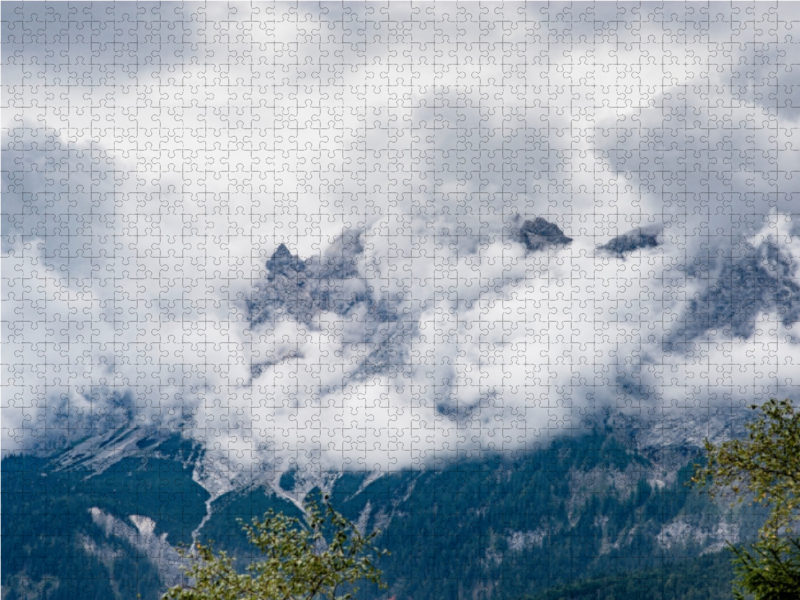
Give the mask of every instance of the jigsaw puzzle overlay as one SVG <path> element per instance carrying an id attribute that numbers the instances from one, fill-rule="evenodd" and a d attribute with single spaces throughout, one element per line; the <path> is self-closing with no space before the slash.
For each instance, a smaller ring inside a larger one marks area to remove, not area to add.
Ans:
<path id="1" fill-rule="evenodd" d="M 554 440 L 587 432 L 610 413 L 647 427 L 652 445 L 687 439 L 694 444 L 726 427 L 744 405 L 798 395 L 800 295 L 796 260 L 800 253 L 798 4 L 548 3 L 3 3 L 2 150 L 3 339 L 2 451 L 60 450 L 124 426 L 182 434 L 201 444 L 212 463 L 197 475 L 213 499 L 259 473 L 306 469 L 376 473 L 443 468 L 457 461 L 547 448 Z M 91 456 L 101 463 L 142 440 L 133 435 Z M 521 533 L 516 546 L 536 544 L 536 535 Z"/>
<path id="2" fill-rule="evenodd" d="M 232 463 L 315 460 L 362 469 L 391 469 L 473 452 L 519 450 L 575 427 L 602 405 L 616 407 L 656 419 L 690 410 L 708 414 L 772 395 L 793 395 L 798 376 L 795 322 L 800 315 L 796 281 L 797 172 L 793 5 L 618 5 L 194 4 L 4 4 L 3 220 L 4 266 L 4 448 L 27 448 L 74 439 L 124 417 L 159 427 L 186 426 L 207 445 L 229 453 Z"/>

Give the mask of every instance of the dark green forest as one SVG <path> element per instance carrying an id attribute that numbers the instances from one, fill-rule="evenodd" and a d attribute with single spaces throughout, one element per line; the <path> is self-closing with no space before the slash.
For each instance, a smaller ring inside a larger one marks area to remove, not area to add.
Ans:
<path id="1" fill-rule="evenodd" d="M 700 536 L 666 548 L 656 540 L 665 525 L 678 519 L 698 531 L 711 531 L 722 521 L 754 534 L 764 517 L 743 506 L 732 512 L 709 503 L 708 497 L 686 486 L 696 455 L 682 450 L 670 456 L 671 464 L 684 464 L 669 474 L 659 459 L 639 453 L 605 430 L 593 434 L 557 440 L 548 447 L 511 456 L 491 455 L 460 461 L 440 470 L 402 470 L 368 481 L 365 473 L 344 473 L 329 490 L 331 504 L 349 520 L 382 532 L 375 542 L 392 553 L 379 564 L 389 589 L 380 596 L 419 600 L 446 598 L 513 600 L 668 598 L 729 598 L 731 572 L 727 552 L 701 556 L 710 546 Z M 29 598 L 158 598 L 166 587 L 155 565 L 125 537 L 111 534 L 93 521 L 89 509 L 95 507 L 131 526 L 130 515 L 148 516 L 156 523 L 155 534 L 175 545 L 191 541 L 191 533 L 205 517 L 208 494 L 192 477 L 192 466 L 202 455 L 201 448 L 175 434 L 162 442 L 143 441 L 140 452 L 125 457 L 99 473 L 78 464 L 63 468 L 58 457 L 8 456 L 2 460 L 2 566 L 3 600 Z M 265 484 L 255 484 L 217 497 L 199 539 L 236 555 L 242 567 L 253 557 L 238 520 L 248 521 L 272 509 L 293 516 L 303 516 L 296 505 Z M 280 479 L 280 488 L 291 494 L 296 478 L 290 471 Z M 364 586 L 361 597 L 378 597 L 377 589 Z M 656 474 L 667 481 L 661 485 L 651 484 Z M 315 489 L 308 496 L 319 500 L 323 490 Z"/>
<path id="2" fill-rule="evenodd" d="M 657 569 L 648 569 L 636 571 L 612 577 L 601 577 L 582 580 L 570 584 L 555 586 L 543 592 L 527 597 L 526 600 L 732 600 L 731 583 L 734 576 L 730 552 L 722 551 L 693 559 L 678 561 Z"/>
<path id="3" fill-rule="evenodd" d="M 3 600 L 24 600 L 36 598 L 51 600 L 133 599 L 140 595 L 143 600 L 158 600 L 161 583 L 157 568 L 131 545 L 118 537 L 109 536 L 92 521 L 89 511 L 90 506 L 116 501 L 116 493 L 108 494 L 85 483 L 79 472 L 53 471 L 46 460 L 30 456 L 12 456 L 2 460 L 2 572 Z M 108 559 L 104 560 L 86 551 L 85 546 L 93 543 Z"/>

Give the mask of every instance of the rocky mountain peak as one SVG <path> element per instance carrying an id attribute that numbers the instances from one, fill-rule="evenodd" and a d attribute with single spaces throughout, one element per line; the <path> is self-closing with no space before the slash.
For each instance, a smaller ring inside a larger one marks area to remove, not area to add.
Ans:
<path id="1" fill-rule="evenodd" d="M 283 275 L 288 276 L 294 273 L 304 271 L 306 267 L 305 263 L 296 256 L 294 256 L 286 245 L 281 243 L 266 264 L 267 269 L 270 271 L 270 277 L 273 278 L 278 275 Z"/>
<path id="2" fill-rule="evenodd" d="M 644 228 L 638 228 L 615 237 L 605 244 L 598 247 L 598 249 L 607 251 L 621 258 L 634 251 L 639 249 L 659 247 L 659 239 L 660 229 L 652 227 L 646 227 Z"/>
<path id="3" fill-rule="evenodd" d="M 533 220 L 526 220 L 520 229 L 519 234 L 520 239 L 529 251 L 535 252 L 543 249 L 549 246 L 563 246 L 572 243 L 572 238 L 565 236 L 562 230 L 554 223 L 552 223 L 540 217 L 537 217 Z"/>

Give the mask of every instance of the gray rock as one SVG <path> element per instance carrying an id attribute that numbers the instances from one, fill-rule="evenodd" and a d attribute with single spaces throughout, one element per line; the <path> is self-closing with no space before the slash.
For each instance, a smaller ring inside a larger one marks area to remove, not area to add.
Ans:
<path id="1" fill-rule="evenodd" d="M 307 267 L 305 263 L 291 253 L 285 245 L 281 244 L 266 264 L 268 275 L 266 281 L 259 285 L 249 303 L 250 321 L 253 326 L 266 321 L 272 317 L 277 309 L 281 309 L 299 321 L 308 322 L 319 310 L 318 304 L 315 300 L 312 288 L 314 274 Z"/>
<path id="2" fill-rule="evenodd" d="M 598 249 L 607 251 L 621 258 L 627 254 L 636 250 L 644 248 L 653 248 L 659 246 L 659 237 L 660 229 L 654 228 L 638 228 L 631 231 L 613 238 L 607 243 L 598 247 Z"/>
<path id="3" fill-rule="evenodd" d="M 267 261 L 266 266 L 270 274 L 270 279 L 279 275 L 290 276 L 296 272 L 304 272 L 306 268 L 306 264 L 297 257 L 293 256 L 288 248 L 285 244 L 281 243 L 276 250 L 271 258 Z"/>
<path id="4" fill-rule="evenodd" d="M 563 231 L 555 224 L 548 221 L 540 217 L 533 220 L 525 220 L 519 231 L 519 238 L 529 251 L 534 252 L 542 250 L 549 246 L 561 246 L 570 244 L 573 239 L 564 235 Z"/>
<path id="5" fill-rule="evenodd" d="M 364 251 L 360 232 L 345 231 L 342 235 L 337 238 L 326 250 L 320 261 L 320 277 L 327 279 L 346 279 L 359 276 L 358 263 L 360 258 Z"/>
<path id="6" fill-rule="evenodd" d="M 364 248 L 358 242 L 358 236 L 344 234 L 328 251 L 325 256 L 304 261 L 293 255 L 284 244 L 280 244 L 266 264 L 268 274 L 266 279 L 258 286 L 249 303 L 251 325 L 257 325 L 271 318 L 277 309 L 281 309 L 296 320 L 307 323 L 321 311 L 332 311 L 338 314 L 346 314 L 355 305 L 366 300 L 365 292 L 359 289 L 355 278 L 358 274 L 358 259 Z"/>
<path id="7" fill-rule="evenodd" d="M 728 257 L 724 260 L 717 281 L 701 296 L 691 301 L 687 310 L 685 324 L 667 343 L 667 348 L 672 349 L 697 338 L 712 330 L 720 331 L 726 336 L 746 339 L 754 335 L 756 319 L 760 313 L 775 312 L 779 321 L 788 326 L 800 320 L 800 287 L 793 279 L 798 266 L 772 242 L 765 242 L 757 248 L 749 246 L 744 256 L 738 258 Z"/>
<path id="8" fill-rule="evenodd" d="M 412 321 L 405 319 L 395 303 L 372 299 L 364 280 L 360 275 L 359 264 L 363 259 L 364 248 L 359 233 L 346 231 L 327 248 L 324 254 L 304 261 L 293 255 L 285 245 L 281 244 L 266 264 L 268 276 L 258 284 L 248 304 L 250 321 L 252 328 L 273 318 L 288 318 L 307 324 L 322 312 L 334 313 L 353 323 L 352 331 L 358 338 L 362 354 L 353 375 L 357 379 L 366 378 L 378 372 L 390 372 L 404 368 L 406 343 L 411 332 L 416 326 Z M 251 377 L 256 378 L 276 363 L 273 359 L 251 364 Z M 351 313 L 358 309 L 357 321 L 352 321 Z M 361 333 L 355 331 L 360 325 Z"/>

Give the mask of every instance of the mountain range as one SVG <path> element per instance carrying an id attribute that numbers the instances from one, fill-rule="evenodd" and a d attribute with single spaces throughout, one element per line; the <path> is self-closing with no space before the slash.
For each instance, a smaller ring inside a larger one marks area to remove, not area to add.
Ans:
<path id="1" fill-rule="evenodd" d="M 752 540 L 764 516 L 746 505 L 715 504 L 699 491 L 686 486 L 706 438 L 717 441 L 741 435 L 748 413 L 741 407 L 656 412 L 649 404 L 585 407 L 539 431 L 539 437 L 512 450 L 469 449 L 399 468 L 330 468 L 315 460 L 242 460 L 235 450 L 198 441 L 191 412 L 160 428 L 138 424 L 131 398 L 121 395 L 104 418 L 86 416 L 86 435 L 24 453 L 6 453 L 2 462 L 2 579 L 4 600 L 36 598 L 158 598 L 167 587 L 180 582 L 182 561 L 176 549 L 197 540 L 210 541 L 246 562 L 249 550 L 238 520 L 248 521 L 272 509 L 303 518 L 305 501 L 324 497 L 363 532 L 380 531 L 376 543 L 392 553 L 380 565 L 390 588 L 380 596 L 414 600 L 534 598 L 577 583 L 652 572 L 672 580 L 692 562 L 715 556 L 728 544 Z M 388 302 L 378 302 L 357 284 L 357 262 L 364 247 L 358 234 L 346 234 L 320 258 L 302 261 L 281 244 L 266 264 L 267 273 L 248 302 L 249 325 L 254 330 L 279 314 L 307 324 L 324 311 L 343 316 L 360 309 L 368 335 L 354 379 L 404 369 L 405 339 L 414 327 Z M 714 329 L 745 339 L 753 333 L 757 314 L 773 310 L 787 326 L 800 319 L 800 296 L 791 259 L 768 241 L 746 249 L 738 259 L 717 260 L 715 281 L 688 303 L 686 325 L 663 343 L 673 352 Z M 554 224 L 538 218 L 508 229 L 532 254 L 565 247 L 572 241 Z M 621 261 L 634 252 L 657 248 L 661 242 L 658 230 L 644 229 L 626 233 L 600 246 L 597 250 Z M 475 407 L 442 405 L 437 412 L 458 426 L 468 420 Z M 292 360 L 292 353 L 252 361 L 251 376 L 255 381 L 279 361 Z M 617 381 L 627 398 L 647 398 L 650 392 L 630 379 Z M 364 597 L 379 596 L 378 590 L 367 588 Z"/>
<path id="2" fill-rule="evenodd" d="M 541 446 L 510 454 L 491 453 L 458 459 L 442 469 L 407 469 L 394 472 L 322 471 L 302 468 L 230 474 L 227 462 L 217 461 L 197 443 L 178 432 L 167 433 L 130 427 L 107 432 L 46 456 L 12 455 L 3 458 L 3 598 L 56 598 L 133 597 L 154 598 L 180 580 L 181 559 L 175 548 L 202 539 L 243 558 L 248 556 L 248 545 L 237 521 L 260 517 L 268 508 L 302 518 L 305 500 L 328 495 L 330 503 L 365 532 L 380 530 L 376 543 L 392 552 L 381 564 L 391 595 L 400 598 L 522 598 L 583 579 L 664 567 L 721 550 L 727 542 L 737 543 L 753 538 L 763 516 L 747 508 L 711 504 L 706 496 L 685 486 L 699 457 L 699 442 L 710 431 L 719 439 L 735 434 L 745 415 L 716 416 L 694 422 L 647 423 L 641 418 L 609 413 L 604 419 Z"/>

